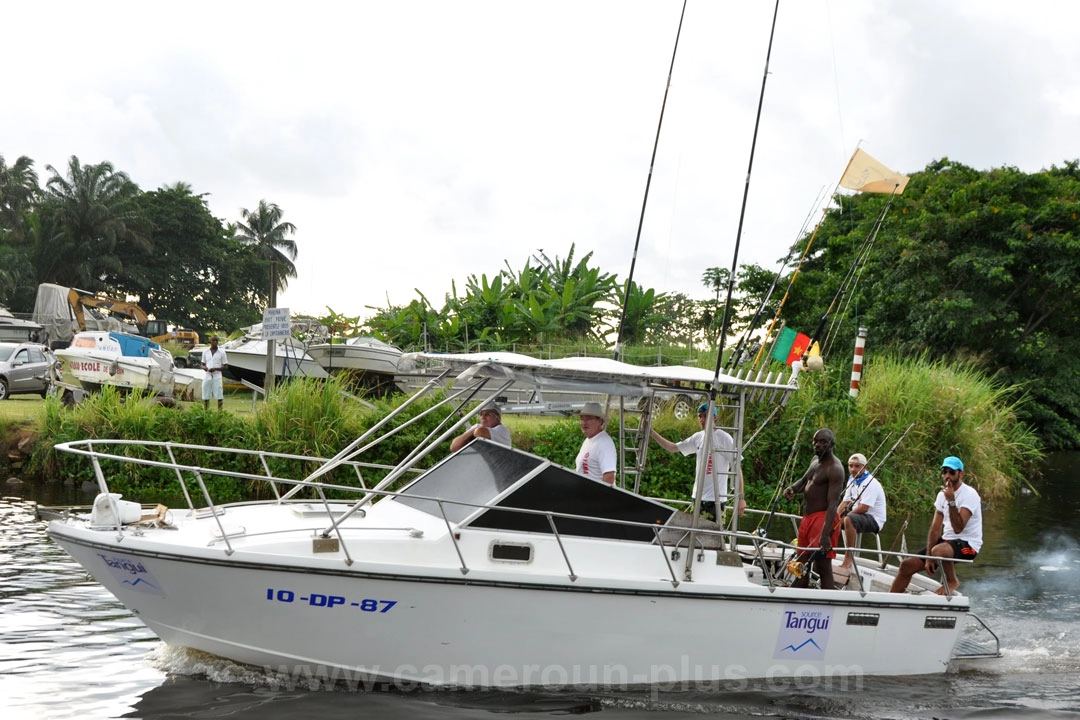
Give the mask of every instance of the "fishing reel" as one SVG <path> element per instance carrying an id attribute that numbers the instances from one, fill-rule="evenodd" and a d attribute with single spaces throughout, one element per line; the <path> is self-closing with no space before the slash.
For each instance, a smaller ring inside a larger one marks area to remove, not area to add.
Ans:
<path id="1" fill-rule="evenodd" d="M 805 562 L 801 561 L 796 558 L 793 558 L 788 561 L 785 567 L 786 571 L 795 578 L 800 579 L 806 574 L 807 566 Z"/>

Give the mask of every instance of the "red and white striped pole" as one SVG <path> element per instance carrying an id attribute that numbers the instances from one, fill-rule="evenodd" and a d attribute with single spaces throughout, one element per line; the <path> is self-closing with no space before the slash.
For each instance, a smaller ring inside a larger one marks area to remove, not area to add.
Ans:
<path id="1" fill-rule="evenodd" d="M 860 327 L 858 330 L 855 347 L 849 393 L 851 397 L 857 398 L 859 391 L 862 372 L 864 348 L 867 333 L 867 329 Z"/>

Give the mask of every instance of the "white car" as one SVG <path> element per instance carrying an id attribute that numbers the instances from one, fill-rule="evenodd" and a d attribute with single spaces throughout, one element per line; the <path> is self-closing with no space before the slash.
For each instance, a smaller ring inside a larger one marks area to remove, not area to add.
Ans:
<path id="1" fill-rule="evenodd" d="M 44 398 L 50 386 L 53 368 L 57 360 L 45 346 L 31 343 L 0 343 L 0 400 L 4 400 L 15 394 L 38 394 Z"/>

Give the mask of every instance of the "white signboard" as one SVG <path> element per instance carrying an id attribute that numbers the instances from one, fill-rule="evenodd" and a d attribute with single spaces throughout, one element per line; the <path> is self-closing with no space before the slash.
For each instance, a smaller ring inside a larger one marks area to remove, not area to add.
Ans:
<path id="1" fill-rule="evenodd" d="M 289 308 L 266 308 L 263 316 L 262 335 L 263 339 L 270 340 L 283 340 L 288 338 L 291 334 Z"/>

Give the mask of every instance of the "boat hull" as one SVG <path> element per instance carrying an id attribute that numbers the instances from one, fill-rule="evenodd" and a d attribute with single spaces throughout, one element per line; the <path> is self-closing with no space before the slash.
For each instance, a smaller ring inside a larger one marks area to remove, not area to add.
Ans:
<path id="1" fill-rule="evenodd" d="M 284 674 L 323 673 L 333 677 L 468 687 L 580 687 L 683 686 L 758 678 L 856 678 L 867 675 L 914 675 L 944 672 L 968 608 L 962 596 L 949 603 L 875 592 L 876 600 L 850 591 L 777 590 L 751 585 L 735 590 L 730 583 L 650 581 L 613 583 L 608 579 L 549 575 L 546 583 L 479 568 L 465 575 L 458 566 L 428 567 L 423 575 L 403 564 L 345 563 L 339 557 L 289 566 L 274 560 L 276 552 L 242 550 L 226 555 L 219 544 L 197 556 L 174 554 L 153 539 L 127 535 L 120 544 L 115 531 L 91 531 L 54 520 L 49 534 L 166 643 L 201 650 Z M 928 617 L 952 628 L 930 628 Z"/>
<path id="2" fill-rule="evenodd" d="M 225 343 L 222 347 L 227 352 L 228 364 L 228 373 L 237 380 L 246 381 L 261 387 L 265 382 L 267 363 L 267 341 L 253 338 L 244 338 Z M 276 379 L 281 380 L 302 377 L 325 379 L 329 376 L 306 352 L 302 345 L 293 341 L 280 341 L 275 344 L 274 374 Z"/>
<path id="3" fill-rule="evenodd" d="M 123 391 L 138 390 L 155 394 L 171 396 L 173 391 L 172 373 L 164 371 L 155 360 L 144 358 L 132 358 L 72 348 L 56 349 L 55 353 L 61 364 L 61 376 L 66 381 L 79 384 L 87 391 L 96 392 L 108 385 Z"/>
<path id="4" fill-rule="evenodd" d="M 361 344 L 332 344 L 324 343 L 309 347 L 307 352 L 321 367 L 329 373 L 348 371 L 380 374 L 393 376 L 397 371 L 399 358 L 403 355 L 399 349 L 387 345 Z"/>

